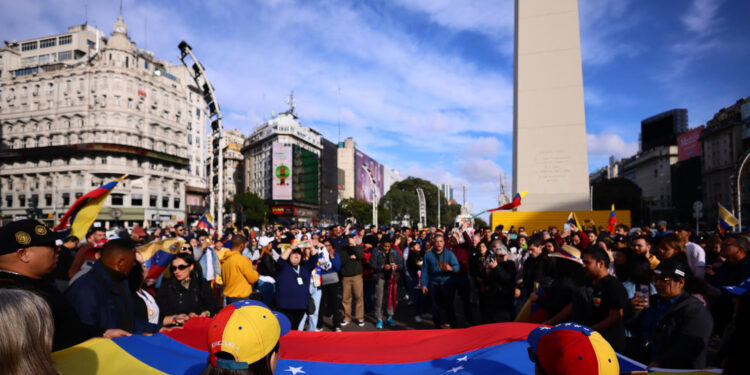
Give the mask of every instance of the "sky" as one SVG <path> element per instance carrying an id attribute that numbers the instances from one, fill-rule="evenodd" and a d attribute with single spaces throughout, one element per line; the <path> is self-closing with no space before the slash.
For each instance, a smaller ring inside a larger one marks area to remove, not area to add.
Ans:
<path id="1" fill-rule="evenodd" d="M 361 151 L 402 174 L 451 185 L 460 204 L 463 185 L 475 213 L 496 206 L 502 175 L 509 191 L 512 185 L 513 64 L 514 0 L 442 0 L 340 1 L 269 0 L 265 1 L 219 0 L 145 1 L 123 0 L 123 14 L 131 38 L 139 47 L 154 51 L 157 57 L 179 64 L 177 44 L 185 39 L 206 68 L 222 109 L 225 128 L 240 128 L 246 136 L 275 113 L 289 109 L 284 100 L 293 89 L 301 124 L 313 127 L 334 143 L 352 136 Z M 750 2 L 743 0 L 685 0 L 675 1 L 579 0 L 580 26 L 589 163 L 589 171 L 605 165 L 610 155 L 623 159 L 637 152 L 641 119 L 674 108 L 688 108 L 690 128 L 705 124 L 717 111 L 750 94 L 750 50 L 748 46 Z M 20 40 L 65 32 L 68 26 L 89 23 L 110 34 L 119 11 L 119 0 L 38 0 L 31 2 L 0 0 L 0 39 Z"/>

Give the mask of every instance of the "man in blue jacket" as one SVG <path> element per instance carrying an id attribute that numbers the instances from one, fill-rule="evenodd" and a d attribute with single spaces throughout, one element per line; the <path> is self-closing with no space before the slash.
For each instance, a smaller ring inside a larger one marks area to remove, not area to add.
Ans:
<path id="1" fill-rule="evenodd" d="M 445 239 L 441 233 L 437 233 L 434 238 L 434 248 L 426 253 L 424 257 L 421 276 L 422 290 L 423 294 L 430 293 L 432 304 L 432 312 L 434 324 L 438 328 L 443 328 L 441 313 L 441 309 L 445 309 L 447 322 L 445 328 L 454 328 L 456 325 L 456 319 L 453 304 L 455 290 L 451 276 L 459 271 L 459 263 L 454 253 L 445 248 Z"/>
<path id="2" fill-rule="evenodd" d="M 135 262 L 135 250 L 130 240 L 116 239 L 108 242 L 102 247 L 100 259 L 92 266 L 91 270 L 79 278 L 67 289 L 65 296 L 74 308 L 83 323 L 105 329 L 121 329 L 129 332 L 142 333 L 154 333 L 159 330 L 159 326 L 136 318 L 132 296 L 128 284 L 128 275 Z"/>

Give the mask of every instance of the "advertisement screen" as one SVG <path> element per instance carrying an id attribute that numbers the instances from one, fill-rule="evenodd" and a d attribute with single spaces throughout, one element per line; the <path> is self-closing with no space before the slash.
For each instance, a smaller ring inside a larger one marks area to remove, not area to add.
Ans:
<path id="1" fill-rule="evenodd" d="M 699 139 L 703 130 L 703 126 L 699 127 L 691 130 L 679 136 L 677 140 L 678 146 L 678 160 L 681 161 L 694 157 L 701 155 L 701 145 Z"/>
<path id="2" fill-rule="evenodd" d="M 384 183 L 384 175 L 383 166 L 358 150 L 355 153 L 355 199 L 367 201 L 368 203 L 372 203 L 372 186 L 370 178 L 366 170 L 367 167 L 372 174 L 375 182 L 376 193 L 379 199 L 386 193 L 383 191 Z"/>
<path id="3" fill-rule="evenodd" d="M 272 145 L 272 200 L 292 200 L 292 147 L 288 145 L 284 145 L 275 141 Z"/>

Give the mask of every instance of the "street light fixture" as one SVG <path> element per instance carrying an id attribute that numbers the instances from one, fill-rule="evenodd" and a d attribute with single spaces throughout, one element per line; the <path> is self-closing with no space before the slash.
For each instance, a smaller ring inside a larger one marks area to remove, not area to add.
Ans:
<path id="1" fill-rule="evenodd" d="M 192 65 L 192 77 L 197 87 L 201 88 L 202 94 L 209 111 L 209 117 L 211 124 L 212 131 L 211 135 L 213 148 L 213 151 L 210 156 L 209 167 L 210 206 L 210 212 L 214 213 L 215 208 L 218 211 L 216 217 L 217 226 L 216 227 L 217 235 L 221 235 L 223 228 L 223 218 L 224 172 L 224 160 L 222 139 L 223 135 L 222 118 L 219 105 L 214 92 L 213 86 L 208 79 L 202 66 L 192 53 L 192 47 L 184 41 L 181 41 L 178 46 L 181 54 L 180 60 L 186 68 L 190 71 L 188 64 L 185 60 L 188 56 L 193 61 Z M 218 181 L 214 181 L 214 169 L 217 169 L 218 175 Z M 218 187 L 218 197 L 216 197 L 214 187 Z M 218 158 L 218 165 L 214 165 L 214 158 Z"/>

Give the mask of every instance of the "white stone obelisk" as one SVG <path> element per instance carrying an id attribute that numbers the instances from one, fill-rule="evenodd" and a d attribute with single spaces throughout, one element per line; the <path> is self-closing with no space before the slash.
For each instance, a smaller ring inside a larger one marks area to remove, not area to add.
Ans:
<path id="1" fill-rule="evenodd" d="M 589 209 L 589 184 L 586 135 L 578 9 L 577 0 L 515 0 L 514 106 L 513 192 L 529 190 L 519 210 L 525 211 L 584 210 Z"/>

